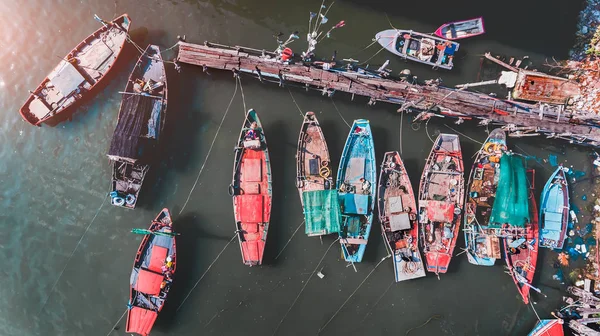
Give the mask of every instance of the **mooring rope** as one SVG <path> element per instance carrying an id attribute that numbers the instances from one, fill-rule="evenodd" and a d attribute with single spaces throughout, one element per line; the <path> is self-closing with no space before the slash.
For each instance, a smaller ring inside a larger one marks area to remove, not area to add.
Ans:
<path id="1" fill-rule="evenodd" d="M 402 143 L 403 125 L 403 120 L 404 112 L 401 112 L 400 130 L 399 141 L 399 145 L 400 153 L 402 156 Z"/>
<path id="2" fill-rule="evenodd" d="M 305 222 L 304 220 L 303 220 L 286 243 L 282 249 L 275 258 L 275 261 L 281 255 L 288 245 L 291 242 L 295 235 Z"/>
<path id="3" fill-rule="evenodd" d="M 428 123 L 430 119 L 427 119 L 426 123 L 425 124 L 425 130 L 428 137 L 431 142 L 434 143 L 434 141 L 431 137 L 428 131 Z"/>
<path id="4" fill-rule="evenodd" d="M 201 281 L 209 271 L 229 245 L 230 245 L 239 234 L 237 231 L 232 238 L 229 241 L 223 248 L 216 257 L 211 263 L 192 288 L 181 303 L 176 310 L 177 313 L 183 305 L 194 290 Z"/>
<path id="5" fill-rule="evenodd" d="M 198 183 L 200 177 L 204 169 L 212 150 L 215 143 L 218 135 L 227 115 L 233 101 L 236 95 L 238 87 L 238 83 L 236 80 L 236 86 L 233 94 L 224 114 L 216 132 L 203 163 L 199 171 L 196 179 L 192 187 L 184 204 L 179 213 L 180 216 L 188 203 L 193 192 Z"/>
<path id="6" fill-rule="evenodd" d="M 332 102 L 337 112 L 346 125 L 350 128 L 351 128 L 351 126 L 345 119 L 342 115 L 338 108 L 337 107 L 333 99 L 331 99 Z"/>
<path id="7" fill-rule="evenodd" d="M 299 106 L 296 101 L 291 91 L 288 86 L 288 91 L 291 97 L 299 112 L 302 118 L 304 118 L 304 114 Z"/>
<path id="8" fill-rule="evenodd" d="M 333 315 L 317 332 L 317 334 L 320 334 L 327 326 L 337 315 L 343 308 L 346 304 L 356 293 L 366 281 L 370 276 L 378 267 L 381 263 L 392 256 L 389 253 L 387 256 L 381 259 L 369 273 L 358 286 L 352 293 L 344 302 Z"/>
<path id="9" fill-rule="evenodd" d="M 392 286 L 392 285 L 397 282 L 394 279 L 382 294 L 381 294 L 377 300 L 373 305 L 369 311 L 367 313 L 361 322 L 361 325 L 363 321 L 364 322 L 371 313 L 373 311 L 380 301 L 386 294 Z"/>
<path id="10" fill-rule="evenodd" d="M 483 145 L 483 143 L 472 138 L 458 131 L 446 124 L 444 124 L 445 126 L 453 131 L 458 134 L 472 141 L 481 145 Z"/>
<path id="11" fill-rule="evenodd" d="M 278 324 L 272 335 L 275 335 L 276 333 L 287 316 L 296 303 L 299 298 L 305 289 L 307 285 L 321 264 L 328 252 L 334 244 L 338 242 L 340 238 L 337 238 L 336 240 L 332 242 L 325 252 L 317 265 L 314 269 L 309 277 L 298 294 Z"/>
<path id="12" fill-rule="evenodd" d="M 405 336 L 409 334 L 412 331 L 420 328 L 424 326 L 430 322 L 435 319 L 438 319 L 442 317 L 441 315 L 437 314 L 432 316 L 427 320 L 427 321 L 420 325 L 416 327 L 414 327 L 406 331 Z"/>
<path id="13" fill-rule="evenodd" d="M 111 330 L 107 335 L 108 336 L 114 331 L 115 331 L 115 329 L 127 313 L 129 309 L 130 308 L 127 308 L 118 320 L 113 326 Z"/>
<path id="14" fill-rule="evenodd" d="M 241 92 L 242 100 L 244 108 L 244 114 L 245 116 L 248 111 L 246 105 L 245 96 L 243 90 L 242 81 L 241 83 L 241 78 L 238 74 L 236 77 L 236 87 L 237 85 L 238 81 L 240 86 Z"/>
<path id="15" fill-rule="evenodd" d="M 97 210 L 94 216 L 86 228 L 69 257 L 58 277 L 51 288 L 48 295 L 45 300 L 40 309 L 38 314 L 42 312 L 49 300 L 53 292 L 65 271 L 67 267 L 86 234 L 97 217 L 100 211 L 104 205 L 107 198 L 108 198 L 109 194 L 106 194 L 103 199 L 101 206 Z"/>

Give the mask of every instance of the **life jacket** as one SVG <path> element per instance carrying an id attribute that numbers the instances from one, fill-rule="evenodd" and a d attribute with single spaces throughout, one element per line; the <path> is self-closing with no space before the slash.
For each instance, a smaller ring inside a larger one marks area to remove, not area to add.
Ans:
<path id="1" fill-rule="evenodd" d="M 287 61 L 293 56 L 293 52 L 292 49 L 288 48 L 285 48 L 282 52 L 281 56 L 281 60 L 283 61 Z"/>

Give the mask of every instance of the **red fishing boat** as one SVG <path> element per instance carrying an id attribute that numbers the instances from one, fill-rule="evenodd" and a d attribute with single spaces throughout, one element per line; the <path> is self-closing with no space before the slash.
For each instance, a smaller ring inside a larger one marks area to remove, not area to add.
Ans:
<path id="1" fill-rule="evenodd" d="M 482 17 L 472 19 L 446 23 L 441 26 L 435 31 L 435 35 L 450 40 L 456 40 L 476 36 L 485 33 Z"/>
<path id="2" fill-rule="evenodd" d="M 563 327 L 564 321 L 560 319 L 547 319 L 538 321 L 534 328 L 527 336 L 564 336 L 564 331 Z"/>
<path id="3" fill-rule="evenodd" d="M 95 88 L 107 75 L 120 55 L 128 38 L 128 34 L 131 24 L 128 14 L 123 15 L 109 22 L 96 18 L 103 26 L 78 44 L 52 71 L 31 94 L 19 111 L 24 120 L 35 126 L 40 126 L 43 122 L 54 126 L 58 121 L 58 116 L 74 109 L 82 100 L 95 94 Z"/>
<path id="4" fill-rule="evenodd" d="M 535 273 L 538 253 L 538 211 L 534 193 L 534 170 L 528 170 L 532 177 L 529 181 L 529 221 L 525 223 L 524 229 L 517 227 L 510 227 L 503 233 L 504 237 L 504 249 L 505 259 L 509 273 L 512 277 L 515 284 L 525 304 L 529 304 L 529 294 L 531 289 L 540 292 L 537 288 L 532 285 L 532 281 Z"/>
<path id="5" fill-rule="evenodd" d="M 269 226 L 272 198 L 272 186 L 270 160 L 266 140 L 260 120 L 256 112 L 251 109 L 246 115 L 235 150 L 235 154 L 232 183 L 229 191 L 233 199 L 234 214 L 243 262 L 248 266 L 261 265 Z"/>
<path id="6" fill-rule="evenodd" d="M 136 230 L 146 234 L 143 238 L 135 258 L 130 280 L 130 299 L 128 304 L 126 333 L 136 333 L 145 336 L 149 334 L 158 316 L 164 305 L 171 286 L 172 278 L 176 268 L 176 251 L 175 234 L 172 230 L 172 221 L 169 211 L 165 207 L 152 222 L 148 230 Z"/>
<path id="7" fill-rule="evenodd" d="M 462 215 L 462 207 L 464 199 L 464 171 L 461 148 L 458 136 L 453 134 L 440 134 L 434 144 L 425 166 L 420 182 L 418 211 L 422 245 L 425 257 L 428 272 L 446 273 L 453 254 L 459 232 Z"/>

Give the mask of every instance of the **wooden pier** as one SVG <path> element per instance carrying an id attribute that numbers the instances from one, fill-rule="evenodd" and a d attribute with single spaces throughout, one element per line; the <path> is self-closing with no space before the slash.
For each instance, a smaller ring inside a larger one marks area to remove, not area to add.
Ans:
<path id="1" fill-rule="evenodd" d="M 326 70 L 320 67 L 299 62 L 287 64 L 277 60 L 273 52 L 237 46 L 233 47 L 206 42 L 202 45 L 183 42 L 179 42 L 179 50 L 176 62 L 201 66 L 206 71 L 210 69 L 228 70 L 237 73 L 249 74 L 263 81 L 275 82 L 281 85 L 291 84 L 300 85 L 308 89 L 316 89 L 330 96 L 339 91 L 370 98 L 369 105 L 379 101 L 401 105 L 398 112 L 409 111 L 420 113 L 417 119 L 424 119 L 435 115 L 466 120 L 471 119 L 479 119 L 482 125 L 493 123 L 501 124 L 514 137 L 542 135 L 551 138 L 563 139 L 572 143 L 600 147 L 600 118 L 590 111 L 576 111 L 566 105 L 536 104 L 502 100 L 485 94 L 435 85 L 414 84 L 405 80 L 382 78 L 368 74 L 336 68 Z"/>

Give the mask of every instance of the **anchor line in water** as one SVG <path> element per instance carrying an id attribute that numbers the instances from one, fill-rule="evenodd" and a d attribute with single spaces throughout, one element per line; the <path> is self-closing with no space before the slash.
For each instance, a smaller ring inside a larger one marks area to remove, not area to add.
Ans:
<path id="1" fill-rule="evenodd" d="M 292 100 L 297 108 L 302 118 L 304 118 L 304 114 L 299 106 L 296 101 L 291 91 L 288 86 L 288 91 L 292 99 Z"/>
<path id="2" fill-rule="evenodd" d="M 245 97 L 241 80 L 241 78 L 238 73 L 237 75 L 236 73 L 236 86 L 239 81 L 239 85 L 241 90 L 241 94 L 244 110 L 244 115 L 246 115 L 246 114 L 248 110 L 247 110 Z"/>
<path id="3" fill-rule="evenodd" d="M 238 87 L 238 83 L 236 80 L 236 86 L 233 94 L 223 116 L 212 141 L 207 154 L 201 167 L 199 171 L 196 179 L 181 210 L 180 209 L 179 216 L 182 213 L 189 201 L 193 192 L 199 181 L 201 175 L 207 163 L 209 157 L 216 141 L 218 135 L 221 129 L 229 110 L 236 95 Z"/>
<path id="4" fill-rule="evenodd" d="M 345 119 L 342 115 L 340 111 L 337 107 L 337 106 L 332 98 L 331 99 L 332 103 L 340 117 L 349 128 L 351 128 L 351 126 Z"/>
<path id="5" fill-rule="evenodd" d="M 302 226 L 305 223 L 304 219 L 296 229 L 292 235 L 288 240 L 282 249 L 275 258 L 275 261 L 281 255 L 292 240 L 298 231 Z"/>
<path id="6" fill-rule="evenodd" d="M 343 308 L 346 304 L 356 293 L 366 281 L 370 276 L 378 267 L 381 263 L 392 256 L 389 253 L 387 256 L 381 259 L 369 273 L 352 293 L 343 303 L 333 315 L 317 332 L 317 334 L 320 334 L 327 326 L 337 315 Z"/>
<path id="7" fill-rule="evenodd" d="M 325 252 L 315 268 L 314 269 L 309 277 L 304 284 L 297 296 L 292 303 L 278 324 L 272 335 L 274 336 L 289 313 L 292 309 L 310 281 L 317 270 L 323 261 L 325 257 L 333 245 L 337 243 L 340 239 L 341 238 L 338 238 L 332 242 Z"/>
<path id="8" fill-rule="evenodd" d="M 483 143 L 472 138 L 458 131 L 446 124 L 444 124 L 445 126 L 453 131 L 458 134 L 472 141 L 481 145 L 483 145 Z"/>
<path id="9" fill-rule="evenodd" d="M 402 144 L 403 126 L 404 112 L 401 112 L 400 128 L 399 143 L 400 154 L 402 155 Z"/>
<path id="10" fill-rule="evenodd" d="M 123 313 L 116 323 L 113 326 L 111 330 L 107 335 L 108 336 L 114 331 L 115 331 L 115 329 L 127 313 L 129 309 L 128 307 Z"/>
<path id="11" fill-rule="evenodd" d="M 232 238 L 229 241 L 223 248 L 201 276 L 197 281 L 189 292 L 181 303 L 176 310 L 177 313 L 183 305 L 197 286 L 209 271 L 229 245 L 230 245 L 239 234 L 237 231 Z"/>
<path id="12" fill-rule="evenodd" d="M 394 279 L 386 289 L 379 297 L 368 312 L 367 313 L 361 322 L 361 323 L 364 322 L 371 313 L 382 299 L 387 293 L 392 286 L 392 285 L 396 283 L 396 282 Z"/>
<path id="13" fill-rule="evenodd" d="M 63 275 L 65 271 L 76 251 L 86 234 L 97 217 L 100 211 L 104 205 L 109 194 L 107 193 L 104 197 L 102 203 L 96 212 L 94 216 L 88 225 L 74 248 L 58 277 L 51 288 L 46 298 L 39 311 L 40 314 L 43 311 L 56 287 Z"/>

